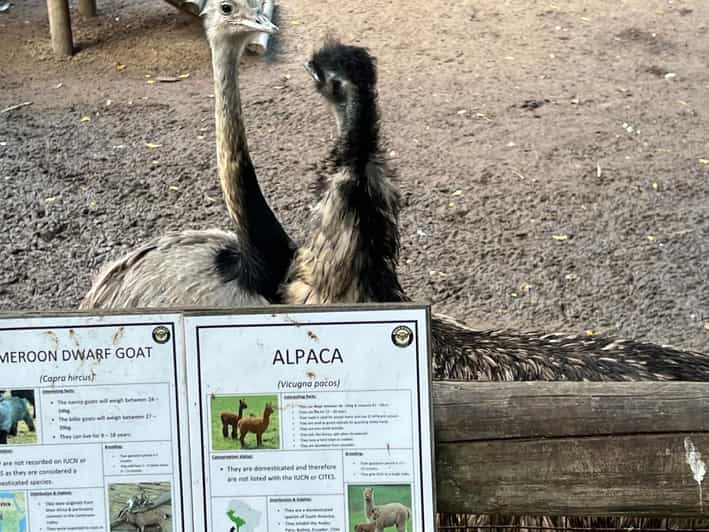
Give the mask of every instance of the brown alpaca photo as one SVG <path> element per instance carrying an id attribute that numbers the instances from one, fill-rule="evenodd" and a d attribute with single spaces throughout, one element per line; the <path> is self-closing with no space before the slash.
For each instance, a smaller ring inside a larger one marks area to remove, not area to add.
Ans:
<path id="1" fill-rule="evenodd" d="M 229 437 L 229 427 L 231 427 L 232 438 L 235 439 L 238 437 L 238 431 L 237 429 L 238 423 L 243 416 L 243 412 L 248 406 L 246 402 L 242 399 L 239 399 L 238 413 L 228 412 L 222 412 L 220 416 L 222 424 L 222 433 L 225 439 Z"/>
<path id="2" fill-rule="evenodd" d="M 245 438 L 247 434 L 252 433 L 256 434 L 256 444 L 259 448 L 263 446 L 263 435 L 269 429 L 270 418 L 274 411 L 271 403 L 267 402 L 265 405 L 262 417 L 249 416 L 241 419 L 238 423 L 241 447 L 245 447 Z"/>

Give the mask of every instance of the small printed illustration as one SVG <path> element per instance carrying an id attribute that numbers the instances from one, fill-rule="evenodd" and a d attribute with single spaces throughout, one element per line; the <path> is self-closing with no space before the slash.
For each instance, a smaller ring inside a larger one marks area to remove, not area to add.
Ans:
<path id="1" fill-rule="evenodd" d="M 404 485 L 348 485 L 349 532 L 377 532 L 389 528 L 394 528 L 398 532 L 413 532 L 413 525 L 411 517 L 411 487 L 408 483 Z"/>
<path id="2" fill-rule="evenodd" d="M 123 483 L 109 484 L 108 489 L 110 520 L 110 531 L 148 530 L 166 532 L 172 531 L 172 521 L 171 486 L 170 482 L 143 482 L 141 483 Z"/>
<path id="3" fill-rule="evenodd" d="M 35 421 L 36 417 L 35 398 L 35 390 L 27 389 L 20 389 L 16 390 L 0 390 L 0 444 L 17 445 L 33 444 L 37 443 L 37 437 Z"/>
<path id="4" fill-rule="evenodd" d="M 212 395 L 210 400 L 212 444 L 212 450 L 259 449 L 280 449 L 278 406 L 278 395 L 240 395 L 218 396 Z"/>
<path id="5" fill-rule="evenodd" d="M 228 532 L 255 532 L 260 529 L 262 518 L 262 512 L 258 511 L 243 501 L 239 500 L 231 500 L 226 511 L 226 516 L 231 526 Z"/>
<path id="6" fill-rule="evenodd" d="M 24 492 L 4 492 L 0 491 L 0 532 L 27 532 L 27 524 L 25 498 Z"/>

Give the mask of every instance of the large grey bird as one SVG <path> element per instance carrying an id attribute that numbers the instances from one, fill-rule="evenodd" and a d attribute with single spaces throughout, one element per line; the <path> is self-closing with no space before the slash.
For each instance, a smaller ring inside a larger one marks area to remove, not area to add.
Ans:
<path id="1" fill-rule="evenodd" d="M 202 13 L 206 33 L 211 49 L 215 94 L 216 141 L 218 172 L 228 211 L 235 225 L 235 233 L 214 229 L 166 234 L 146 243 L 102 268 L 80 305 L 81 309 L 163 307 L 196 305 L 205 306 L 230 306 L 259 305 L 278 302 L 277 291 L 291 262 L 295 247 L 263 197 L 249 153 L 243 121 L 239 85 L 239 68 L 241 55 L 255 32 L 275 33 L 278 29 L 248 0 L 208 0 Z"/>

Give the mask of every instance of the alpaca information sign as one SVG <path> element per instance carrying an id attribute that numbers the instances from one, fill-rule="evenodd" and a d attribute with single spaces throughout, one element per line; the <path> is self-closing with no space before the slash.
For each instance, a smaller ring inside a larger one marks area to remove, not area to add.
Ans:
<path id="1" fill-rule="evenodd" d="M 380 531 L 386 529 L 411 532 L 434 531 L 433 469 L 427 308 L 409 306 L 401 309 L 304 311 L 293 313 L 185 317 L 185 328 L 191 411 L 195 529 L 212 531 L 347 532 Z"/>
<path id="2" fill-rule="evenodd" d="M 0 317 L 0 532 L 151 530 L 178 532 L 363 532 L 390 529 L 406 532 L 434 531 L 433 468 L 427 307 L 403 305 L 392 307 L 265 309 L 239 312 L 165 313 Z"/>
<path id="3" fill-rule="evenodd" d="M 162 525 L 162 530 L 192 530 L 190 499 L 180 495 L 189 489 L 190 475 L 185 395 L 178 393 L 177 383 L 184 381 L 184 347 L 181 315 L 149 315 L 145 316 L 49 317 L 0 320 L 0 531 L 111 531 L 140 519 Z"/>

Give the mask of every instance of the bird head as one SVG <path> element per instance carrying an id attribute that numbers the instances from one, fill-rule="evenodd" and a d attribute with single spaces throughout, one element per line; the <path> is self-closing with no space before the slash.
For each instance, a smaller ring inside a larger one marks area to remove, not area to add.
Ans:
<path id="1" fill-rule="evenodd" d="M 208 37 L 211 41 L 219 36 L 234 37 L 241 37 L 245 35 L 261 32 L 271 34 L 278 33 L 278 28 L 261 11 L 261 4 L 259 0 L 207 0 L 199 16 L 203 18 Z"/>
<path id="2" fill-rule="evenodd" d="M 314 53 L 304 67 L 314 81 L 316 89 L 325 99 L 334 104 L 340 104 L 346 102 L 349 98 L 374 91 L 377 83 L 376 59 L 371 56 L 365 48 L 343 44 L 329 36 L 322 47 Z"/>

